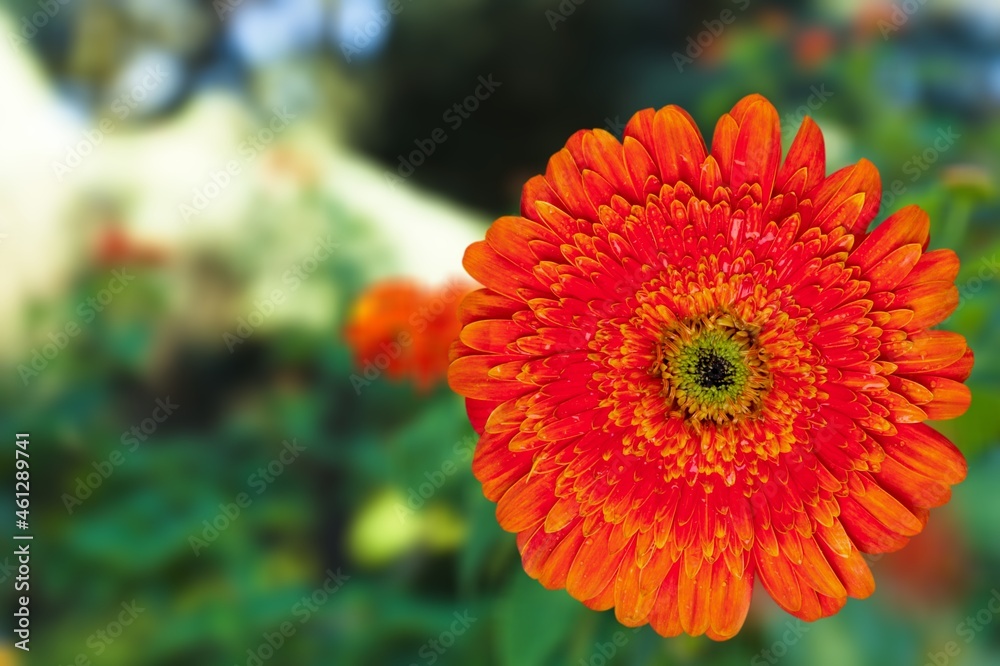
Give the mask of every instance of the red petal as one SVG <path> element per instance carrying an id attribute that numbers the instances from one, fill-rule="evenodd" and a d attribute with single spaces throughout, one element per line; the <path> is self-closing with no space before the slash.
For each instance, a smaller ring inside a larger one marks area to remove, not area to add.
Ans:
<path id="1" fill-rule="evenodd" d="M 541 287 L 532 275 L 499 254 L 485 241 L 478 241 L 467 248 L 463 260 L 463 265 L 469 274 L 485 286 L 512 299 L 525 300 L 522 289 L 532 292 L 531 297 L 542 296 Z"/>
<path id="2" fill-rule="evenodd" d="M 798 612 L 802 605 L 802 591 L 799 580 L 795 574 L 789 562 L 781 555 L 774 557 L 759 548 L 755 548 L 756 569 L 762 584 L 777 604 L 789 613 Z"/>
<path id="3" fill-rule="evenodd" d="M 528 476 L 512 484 L 497 503 L 496 514 L 499 523 L 506 530 L 512 532 L 519 532 L 536 527 L 541 524 L 556 499 L 551 489 L 547 479 Z"/>
<path id="4" fill-rule="evenodd" d="M 680 619 L 678 595 L 678 585 L 681 566 L 679 561 L 672 566 L 659 589 L 659 592 L 650 617 L 650 622 L 656 632 L 661 635 L 667 637 L 676 636 L 683 631 Z"/>
<path id="5" fill-rule="evenodd" d="M 654 116 L 652 128 L 654 145 L 646 144 L 658 165 L 662 183 L 669 184 L 684 182 L 693 186 L 699 182 L 701 168 L 706 156 L 705 142 L 691 116 L 679 107 L 671 105 L 659 110 Z"/>
<path id="6" fill-rule="evenodd" d="M 486 232 L 486 241 L 501 255 L 513 263 L 523 268 L 529 274 L 538 260 L 537 256 L 540 243 L 548 245 L 552 248 L 547 254 L 546 259 L 562 258 L 557 248 L 562 242 L 561 238 L 543 225 L 522 217 L 506 216 L 496 220 Z"/>
<path id="7" fill-rule="evenodd" d="M 500 356 L 490 354 L 467 356 L 457 359 L 449 365 L 448 382 L 453 391 L 468 398 L 474 398 L 478 400 L 491 400 L 499 403 L 517 397 L 537 388 L 520 382 L 495 379 L 490 376 L 490 370 L 503 363 L 524 360 L 519 356 Z"/>
<path id="8" fill-rule="evenodd" d="M 752 566 L 745 566 L 743 577 L 736 577 L 725 564 L 723 558 L 718 558 L 714 564 L 713 581 L 710 604 L 710 626 L 707 632 L 708 637 L 714 640 L 726 640 L 736 635 L 744 624 L 750 605 L 753 586 L 754 573 Z M 749 553 L 741 553 L 739 557 L 749 560 Z"/>
<path id="9" fill-rule="evenodd" d="M 910 243 L 899 247 L 885 256 L 868 271 L 862 277 L 870 282 L 872 291 L 885 291 L 893 289 L 907 277 L 922 255 L 921 245 L 914 243 Z M 893 306 L 900 307 L 909 307 L 905 305 L 899 305 L 898 297 Z"/>
<path id="10" fill-rule="evenodd" d="M 521 203 L 521 214 L 525 217 L 540 222 L 544 221 L 537 210 L 539 204 L 543 203 L 561 209 L 564 205 L 544 176 L 539 175 L 531 178 L 526 182 L 522 190 Z M 577 230 L 574 226 L 573 233 Z M 558 233 L 558 229 L 552 229 Z"/>
<path id="11" fill-rule="evenodd" d="M 879 472 L 874 475 L 878 482 L 909 508 L 929 508 L 939 506 L 945 503 L 950 499 L 951 493 L 950 486 L 940 482 L 931 477 L 924 476 L 889 455 L 881 463 Z"/>
<path id="12" fill-rule="evenodd" d="M 799 578 L 802 594 L 802 602 L 799 610 L 791 614 L 807 622 L 812 622 L 837 612 L 842 608 L 846 600 L 846 596 L 832 598 L 818 593 L 811 589 L 800 576 Z"/>
<path id="13" fill-rule="evenodd" d="M 521 399 L 512 399 L 499 404 L 487 403 L 494 404 L 494 408 L 488 416 L 484 431 L 491 433 L 501 433 L 519 429 L 525 418 L 527 406 L 525 401 Z"/>
<path id="14" fill-rule="evenodd" d="M 550 532 L 557 532 L 564 528 L 574 520 L 580 516 L 581 508 L 575 496 L 569 496 L 558 499 L 551 509 L 546 517 L 544 524 L 545 531 Z"/>
<path id="15" fill-rule="evenodd" d="M 905 536 L 913 536 L 920 533 L 924 525 L 920 518 L 914 514 L 880 486 L 868 474 L 862 474 L 861 478 L 864 488 L 864 494 L 857 493 L 852 496 L 879 521 L 891 530 Z"/>
<path id="16" fill-rule="evenodd" d="M 769 201 L 781 156 L 780 121 L 776 109 L 765 99 L 761 97 L 748 106 L 741 121 L 734 151 L 732 171 L 730 177 L 730 187 L 737 193 L 743 184 L 757 183 L 761 185 L 762 201 Z"/>
<path id="17" fill-rule="evenodd" d="M 641 595 L 640 578 L 642 570 L 639 565 L 635 556 L 635 543 L 633 542 L 625 549 L 626 553 L 622 561 L 615 584 L 615 615 L 619 622 L 626 626 L 635 627 L 646 623 L 655 599 L 654 595 Z"/>
<path id="18" fill-rule="evenodd" d="M 851 254 L 848 261 L 853 264 L 861 267 L 864 272 L 868 270 L 884 257 L 897 248 L 914 242 L 925 248 L 929 237 L 929 215 L 917 206 L 911 205 L 903 208 L 887 218 L 862 241 Z"/>
<path id="19" fill-rule="evenodd" d="M 548 163 L 545 176 L 552 189 L 565 204 L 565 210 L 573 216 L 591 221 L 597 221 L 597 210 L 587 193 L 580 167 L 576 163 L 568 150 L 564 149 L 552 155 Z"/>
<path id="20" fill-rule="evenodd" d="M 858 549 L 851 544 L 850 553 L 847 557 L 839 555 L 833 551 L 824 543 L 820 541 L 819 545 L 823 552 L 827 561 L 834 570 L 849 596 L 860 599 L 869 597 L 875 590 L 875 582 L 870 569 Z"/>
<path id="21" fill-rule="evenodd" d="M 923 282 L 943 281 L 949 283 L 953 283 L 957 277 L 960 263 L 956 254 L 951 249 L 939 249 L 923 254 L 917 264 L 900 286 L 906 287 Z"/>
<path id="22" fill-rule="evenodd" d="M 642 142 L 634 137 L 626 135 L 623 144 L 625 162 L 635 191 L 642 197 L 645 185 L 649 178 L 658 173 L 658 168 Z M 643 203 L 641 199 L 635 203 Z"/>
<path id="23" fill-rule="evenodd" d="M 974 355 L 972 349 L 966 349 L 965 353 L 959 360 L 934 372 L 937 376 L 958 381 L 964 381 L 970 376 L 974 361 Z"/>
<path id="24" fill-rule="evenodd" d="M 846 596 L 847 592 L 842 583 L 815 539 L 811 538 L 803 538 L 802 543 L 803 562 L 800 570 L 802 577 L 819 593 L 834 598 Z"/>
<path id="25" fill-rule="evenodd" d="M 941 369 L 951 365 L 960 359 L 965 355 L 967 347 L 964 337 L 956 333 L 945 331 L 922 331 L 910 335 L 909 340 L 914 344 L 911 348 L 904 352 L 896 354 L 887 354 L 886 359 L 897 365 L 899 374 L 908 375 L 926 373 L 935 373 Z"/>
<path id="26" fill-rule="evenodd" d="M 933 326 L 945 320 L 955 309 L 959 302 L 959 293 L 957 288 L 949 282 L 938 281 L 934 282 L 925 282 L 899 289 L 896 293 L 892 307 L 909 309 L 914 312 L 914 316 L 903 328 L 908 331 L 916 331 Z"/>
<path id="27" fill-rule="evenodd" d="M 655 109 L 648 108 L 637 112 L 631 117 L 625 128 L 624 133 L 625 138 L 631 138 L 637 141 L 648 149 L 655 144 L 653 136 L 653 124 L 656 112 Z"/>
<path id="28" fill-rule="evenodd" d="M 490 415 L 496 407 L 497 403 L 493 401 L 484 401 L 467 398 L 465 401 L 467 413 L 473 428 L 479 435 L 484 432 L 485 425 Z"/>
<path id="29" fill-rule="evenodd" d="M 567 590 L 572 597 L 581 600 L 587 600 L 596 596 L 613 582 L 625 553 L 624 549 L 616 554 L 609 553 L 608 541 L 611 531 L 610 525 L 604 527 L 585 539 L 572 563 L 567 580 Z"/>
<path id="30" fill-rule="evenodd" d="M 881 195 L 881 182 L 879 174 L 874 165 L 863 158 L 855 165 L 845 167 L 833 174 L 816 187 L 810 195 L 814 203 L 814 223 L 827 231 L 833 230 L 833 224 L 846 222 L 846 228 L 849 233 L 857 235 L 863 233 L 878 211 Z M 857 194 L 863 194 L 864 198 L 856 213 L 845 218 L 845 210 L 837 211 Z"/>
<path id="31" fill-rule="evenodd" d="M 465 296 L 460 305 L 459 314 L 460 320 L 464 324 L 481 319 L 507 319 L 516 311 L 525 307 L 522 302 L 514 300 L 488 289 L 480 289 L 471 292 Z"/>
<path id="32" fill-rule="evenodd" d="M 494 502 L 498 501 L 512 484 L 523 477 L 531 469 L 532 459 L 530 454 L 521 454 L 510 451 L 509 446 L 514 430 L 500 435 L 484 434 L 480 439 L 475 450 L 472 469 L 475 476 L 483 485 L 483 492 L 486 498 Z"/>
<path id="33" fill-rule="evenodd" d="M 825 147 L 824 140 L 821 130 L 811 118 L 805 117 L 794 139 L 784 163 L 776 178 L 776 192 L 789 192 L 794 191 L 801 199 L 805 193 L 813 190 L 825 177 Z M 800 186 L 793 189 L 788 186 L 793 176 L 801 169 L 805 169 L 805 179 Z"/>
<path id="34" fill-rule="evenodd" d="M 713 565 L 705 562 L 692 577 L 682 572 L 678 580 L 678 601 L 680 621 L 685 633 L 694 636 L 701 635 L 707 631 L 711 622 L 713 578 Z M 724 568 L 724 563 L 718 560 L 718 564 Z"/>
<path id="35" fill-rule="evenodd" d="M 736 145 L 739 134 L 739 126 L 736 120 L 729 114 L 725 114 L 717 122 L 713 138 L 711 153 L 716 160 L 724 180 L 728 181 L 731 175 Z"/>
<path id="36" fill-rule="evenodd" d="M 514 343 L 520 336 L 528 335 L 530 331 L 515 322 L 508 319 L 483 319 L 468 323 L 462 330 L 460 334 L 460 340 L 469 347 L 478 351 L 499 354 L 509 353 L 507 345 Z"/>
<path id="37" fill-rule="evenodd" d="M 556 548 L 554 548 L 540 568 L 538 579 L 547 589 L 559 589 L 565 587 L 570 567 L 584 540 L 582 530 L 578 525 L 565 531 L 566 535 Z"/>
<path id="38" fill-rule="evenodd" d="M 655 600 L 662 582 L 671 568 L 677 560 L 672 559 L 665 548 L 658 548 L 654 546 L 653 552 L 644 566 L 640 575 L 640 593 L 643 597 L 650 596 Z M 648 531 L 652 534 L 653 530 Z"/>
<path id="39" fill-rule="evenodd" d="M 907 537 L 887 527 L 881 519 L 877 518 L 852 495 L 839 498 L 841 510 L 841 521 L 846 531 L 862 552 L 875 553 L 891 552 L 903 547 L 908 541 Z M 902 511 L 908 511 L 900 505 Z M 894 523 L 898 521 L 887 519 Z"/>
<path id="40" fill-rule="evenodd" d="M 942 420 L 956 418 L 966 412 L 971 402 L 971 393 L 968 387 L 961 383 L 952 380 L 935 377 L 926 379 L 926 386 L 932 391 L 934 396 L 933 400 L 922 407 L 930 420 Z"/>
<path id="41" fill-rule="evenodd" d="M 886 454 L 919 473 L 947 484 L 954 485 L 964 480 L 967 472 L 967 463 L 961 452 L 945 437 L 926 424 L 898 425 L 898 435 L 894 437 L 878 438 Z"/>
<path id="42" fill-rule="evenodd" d="M 584 165 L 603 177 L 607 182 L 611 184 L 616 192 L 627 199 L 632 203 L 642 203 L 641 184 L 634 184 L 626 167 L 623 152 L 623 146 L 608 132 L 599 129 L 586 133 L 583 137 L 583 143 Z"/>

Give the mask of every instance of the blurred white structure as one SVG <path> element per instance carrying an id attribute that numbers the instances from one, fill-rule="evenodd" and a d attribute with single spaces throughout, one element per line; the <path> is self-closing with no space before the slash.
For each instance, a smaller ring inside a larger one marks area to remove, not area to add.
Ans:
<path id="1" fill-rule="evenodd" d="M 260 235 L 259 224 L 274 225 L 267 237 L 276 239 L 247 267 L 262 274 L 260 289 L 267 291 L 267 280 L 281 274 L 321 232 L 338 236 L 334 219 L 302 214 L 298 194 L 307 186 L 341 210 L 369 224 L 389 253 L 372 264 L 368 279 L 407 274 L 432 285 L 462 274 L 461 258 L 467 245 L 481 237 L 487 219 L 403 184 L 390 188 L 382 168 L 336 146 L 325 130 L 330 119 L 313 119 L 292 109 L 276 107 L 269 114 L 254 115 L 245 103 L 229 93 L 200 93 L 174 117 L 140 126 L 129 115 L 133 94 L 154 94 L 156 74 L 136 69 L 134 86 L 119 84 L 125 97 L 113 101 L 103 118 L 83 118 L 58 98 L 28 49 L 18 52 L 0 47 L 0 75 L 9 103 L 0 106 L 0 234 L 0 271 L 5 287 L 0 292 L 0 315 L 6 322 L 19 322 L 29 295 L 57 299 L 74 270 L 92 260 L 91 247 L 85 247 L 86 230 L 80 228 L 80 207 L 97 199 L 121 205 L 121 221 L 130 236 L 180 258 L 201 247 L 232 254 L 237 265 L 245 261 L 247 231 Z M 3 326 L 3 348 L 17 360 L 35 341 L 25 339 L 22 325 Z M 288 213 L 261 218 L 257 211 L 288 206 Z M 312 298 L 306 310 L 325 309 L 321 298 Z M 14 28 L 0 19 L 0 35 Z M 352 239 L 341 234 L 338 240 L 350 244 Z M 302 308 L 288 308 L 290 316 Z"/>

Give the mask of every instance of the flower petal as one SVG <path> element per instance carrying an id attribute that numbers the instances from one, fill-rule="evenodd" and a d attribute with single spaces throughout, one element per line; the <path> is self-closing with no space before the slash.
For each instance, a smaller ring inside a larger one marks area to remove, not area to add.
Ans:
<path id="1" fill-rule="evenodd" d="M 761 201 L 766 201 L 770 198 L 781 157 L 780 120 L 776 109 L 763 97 L 749 105 L 741 122 L 733 157 L 733 166 L 730 178 L 730 186 L 735 193 L 745 184 L 758 183 L 761 188 Z"/>
<path id="2" fill-rule="evenodd" d="M 812 191 L 825 177 L 825 143 L 820 129 L 811 118 L 805 117 L 794 139 L 775 182 L 775 190 L 781 193 L 794 192 L 801 199 L 808 192 Z M 804 169 L 804 176 L 795 187 L 788 187 L 797 173 Z"/>
<path id="3" fill-rule="evenodd" d="M 591 599 L 604 590 L 608 585 L 613 583 L 625 554 L 624 550 L 611 554 L 608 546 L 611 528 L 607 526 L 585 539 L 572 563 L 567 580 L 567 590 L 572 597 L 582 600 Z"/>
<path id="4" fill-rule="evenodd" d="M 533 297 L 542 295 L 541 287 L 534 277 L 499 254 L 485 241 L 479 241 L 469 246 L 464 255 L 463 264 L 469 274 L 482 284 L 511 299 L 525 300 L 525 296 Z"/>
<path id="5" fill-rule="evenodd" d="M 928 419 L 935 420 L 943 420 L 956 418 L 966 412 L 971 402 L 971 392 L 967 386 L 954 380 L 935 377 L 929 377 L 925 384 L 933 393 L 933 400 L 921 407 L 927 414 Z"/>
<path id="6" fill-rule="evenodd" d="M 713 640 L 726 640 L 736 635 L 742 627 L 749 610 L 753 586 L 754 574 L 752 566 L 746 565 L 742 576 L 736 576 L 725 564 L 721 557 L 714 563 L 713 582 L 710 604 L 710 625 L 706 635 Z M 749 552 L 739 554 L 741 558 L 749 560 Z"/>
<path id="7" fill-rule="evenodd" d="M 693 120 L 687 112 L 676 106 L 668 106 L 656 112 L 653 119 L 652 130 L 653 145 L 646 144 L 659 167 L 661 181 L 666 184 L 684 182 L 693 186 L 699 182 L 701 167 L 707 154 L 704 140 Z"/>
<path id="8" fill-rule="evenodd" d="M 913 343 L 908 349 L 895 353 L 886 354 L 887 359 L 896 365 L 900 374 L 911 375 L 926 373 L 935 373 L 960 360 L 966 355 L 967 346 L 963 336 L 949 331 L 920 331 L 909 336 L 909 341 Z"/>
<path id="9" fill-rule="evenodd" d="M 938 249 L 923 254 L 917 264 L 905 279 L 900 284 L 901 288 L 921 283 L 940 281 L 953 284 L 959 272 L 959 260 L 956 254 L 950 249 Z"/>
<path id="10" fill-rule="evenodd" d="M 516 381 L 496 379 L 490 375 L 490 370 L 507 362 L 516 361 L 524 357 L 488 355 L 471 355 L 456 359 L 449 367 L 448 376 L 449 385 L 455 392 L 468 398 L 501 402 L 518 397 L 532 390 L 532 386 Z"/>
<path id="11" fill-rule="evenodd" d="M 497 503 L 496 513 L 498 521 L 503 528 L 512 532 L 520 532 L 538 527 L 544 520 L 546 515 L 551 507 L 555 502 L 555 497 L 545 480 L 530 475 L 525 477 L 511 485 Z"/>
<path id="12" fill-rule="evenodd" d="M 837 226 L 844 226 L 849 233 L 856 235 L 863 233 L 878 211 L 881 198 L 881 179 L 876 167 L 868 160 L 862 159 L 857 164 L 845 167 L 828 177 L 812 191 L 811 196 L 814 203 L 814 223 L 825 231 L 830 231 Z M 863 195 L 860 205 L 856 204 L 858 194 Z"/>
<path id="13" fill-rule="evenodd" d="M 867 271 L 891 252 L 904 245 L 914 243 L 926 248 L 929 236 L 929 215 L 915 204 L 903 208 L 887 218 L 869 234 L 863 240 L 850 255 L 849 262 L 862 268 L 863 271 Z"/>

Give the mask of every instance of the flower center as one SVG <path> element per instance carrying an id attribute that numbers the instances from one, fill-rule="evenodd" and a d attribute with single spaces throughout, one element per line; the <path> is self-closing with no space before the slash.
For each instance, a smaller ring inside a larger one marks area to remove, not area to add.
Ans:
<path id="1" fill-rule="evenodd" d="M 650 371 L 662 379 L 662 395 L 666 398 L 669 413 L 697 426 L 706 421 L 720 425 L 736 421 L 759 412 L 762 398 L 771 382 L 764 355 L 757 342 L 757 330 L 730 313 L 720 312 L 676 322 L 664 330 L 657 349 L 657 359 Z"/>

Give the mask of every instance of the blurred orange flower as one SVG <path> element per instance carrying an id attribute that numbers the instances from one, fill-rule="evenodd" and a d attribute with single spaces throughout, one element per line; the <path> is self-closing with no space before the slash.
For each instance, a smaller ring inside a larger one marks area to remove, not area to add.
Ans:
<path id="1" fill-rule="evenodd" d="M 787 11 L 778 7 L 766 7 L 761 9 L 758 15 L 758 26 L 762 32 L 773 37 L 782 37 L 788 34 L 792 25 L 792 21 Z"/>
<path id="2" fill-rule="evenodd" d="M 95 251 L 97 264 L 102 267 L 110 267 L 128 263 L 153 266 L 164 264 L 168 257 L 166 250 L 157 246 L 138 242 L 134 239 L 120 226 L 109 226 L 102 230 L 97 240 Z"/>
<path id="3" fill-rule="evenodd" d="M 399 278 L 377 283 L 362 293 L 352 306 L 344 332 L 346 342 L 352 349 L 359 374 L 352 375 L 352 383 L 357 391 L 384 375 L 391 379 L 411 379 L 421 391 L 426 391 L 444 378 L 447 372 L 449 347 L 457 338 L 461 327 L 457 312 L 462 297 L 474 287 L 467 281 L 454 281 L 435 288 L 424 287 L 409 279 Z"/>
<path id="4" fill-rule="evenodd" d="M 797 35 L 794 42 L 794 55 L 796 63 L 804 69 L 815 69 L 827 61 L 835 51 L 837 47 L 837 37 L 829 28 L 820 26 L 806 29 Z"/>
<path id="5" fill-rule="evenodd" d="M 953 603 L 970 587 L 970 571 L 968 564 L 971 558 L 966 540 L 959 526 L 955 521 L 952 512 L 943 512 L 939 520 L 929 522 L 924 532 L 905 549 L 887 556 L 882 567 L 886 576 L 894 582 L 894 592 L 900 600 L 900 607 L 911 609 Z"/>

